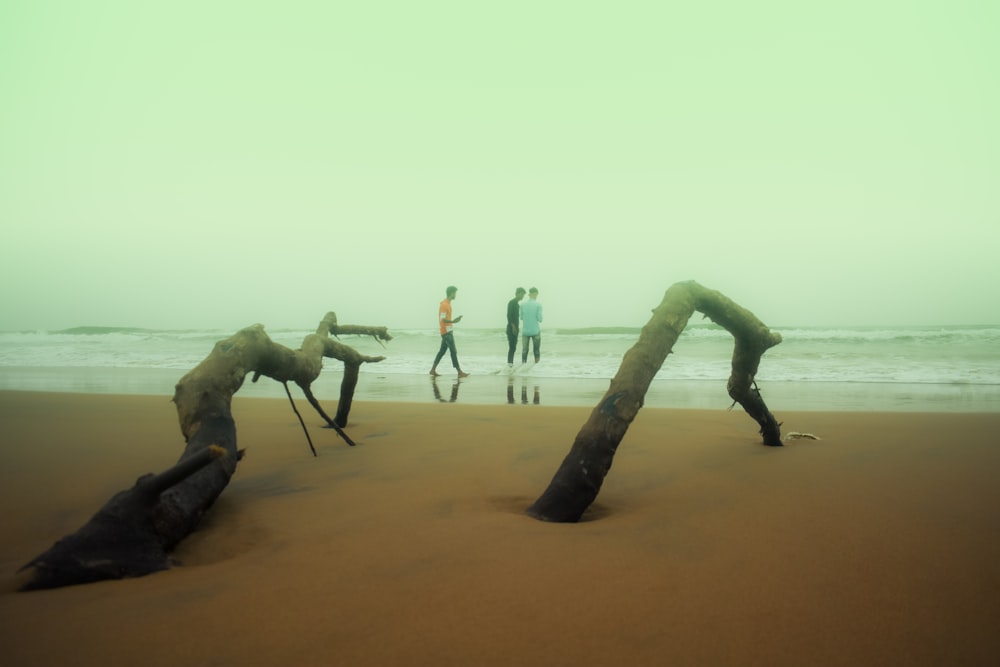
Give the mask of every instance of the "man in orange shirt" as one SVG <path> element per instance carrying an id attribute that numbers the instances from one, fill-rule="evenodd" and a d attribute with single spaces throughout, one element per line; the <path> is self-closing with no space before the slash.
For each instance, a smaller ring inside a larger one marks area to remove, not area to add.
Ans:
<path id="1" fill-rule="evenodd" d="M 451 301 L 456 298 L 457 287 L 449 286 L 446 290 L 446 298 L 440 302 L 438 315 L 442 342 L 429 375 L 438 376 L 437 367 L 446 351 L 450 351 L 451 360 L 454 367 L 458 372 L 458 377 L 463 378 L 469 375 L 460 368 L 453 333 L 453 325 L 461 322 L 462 316 L 452 319 Z"/>

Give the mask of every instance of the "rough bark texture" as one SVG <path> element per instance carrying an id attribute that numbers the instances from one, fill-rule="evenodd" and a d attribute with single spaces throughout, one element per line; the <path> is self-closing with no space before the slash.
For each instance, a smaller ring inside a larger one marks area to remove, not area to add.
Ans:
<path id="1" fill-rule="evenodd" d="M 760 426 L 764 445 L 781 446 L 780 425 L 768 409 L 756 388 L 754 380 L 763 352 L 781 342 L 780 335 L 772 332 L 751 313 L 718 292 L 689 281 L 672 285 L 642 331 L 636 344 L 625 354 L 621 365 L 608 390 L 578 434 L 570 450 L 545 491 L 528 510 L 528 515 L 541 520 L 559 522 L 576 522 L 595 499 L 610 468 L 618 446 L 642 405 L 646 391 L 696 309 L 733 334 L 735 342 L 728 392 Z"/>
<path id="2" fill-rule="evenodd" d="M 191 531 L 227 485 L 240 458 L 230 400 L 250 372 L 255 382 L 261 375 L 286 383 L 291 380 L 302 388 L 310 402 L 327 422 L 339 429 L 346 424 L 361 363 L 381 361 L 384 357 L 368 357 L 333 339 L 329 335 L 369 335 L 386 342 L 392 339 L 385 327 L 339 326 L 333 312 L 324 317 L 315 333 L 306 336 L 299 351 L 272 342 L 260 324 L 249 327 L 216 344 L 211 354 L 177 383 L 173 400 L 186 446 L 177 464 L 163 474 L 142 476 L 132 488 L 118 493 L 80 530 L 64 538 L 21 568 L 30 571 L 30 578 L 21 589 L 50 588 L 106 579 L 139 576 L 169 567 L 168 552 Z M 343 361 L 345 369 L 336 421 L 327 417 L 311 393 L 310 385 L 321 373 L 323 356 Z"/>

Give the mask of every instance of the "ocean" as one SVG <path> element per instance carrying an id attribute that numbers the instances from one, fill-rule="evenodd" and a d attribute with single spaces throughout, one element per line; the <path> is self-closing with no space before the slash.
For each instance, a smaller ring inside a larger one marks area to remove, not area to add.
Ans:
<path id="1" fill-rule="evenodd" d="M 851 410 L 996 412 L 1000 406 L 1000 326 L 774 328 L 784 341 L 764 354 L 756 380 L 771 410 Z M 434 381 L 427 373 L 441 340 L 436 330 L 390 330 L 394 340 L 384 346 L 369 337 L 345 337 L 341 341 L 366 354 L 387 356 L 383 362 L 363 365 L 355 400 L 381 400 L 568 405 L 596 405 L 618 368 L 624 353 L 638 340 L 640 328 L 553 329 L 542 332 L 542 362 L 506 374 L 506 338 L 502 329 L 456 329 L 456 338 L 460 362 L 472 376 L 458 382 L 446 356 L 439 368 L 443 375 Z M 136 328 L 82 327 L 59 331 L 0 332 L 0 390 L 172 395 L 175 382 L 210 353 L 215 342 L 235 332 L 216 330 L 159 330 Z M 727 331 L 713 324 L 689 324 L 648 390 L 645 405 L 655 407 L 727 408 L 730 402 L 725 389 L 734 339 Z M 335 402 L 339 394 L 340 362 L 326 359 L 324 371 L 312 388 L 320 400 Z M 263 377 L 256 385 L 246 382 L 239 395 L 265 397 L 286 396 L 281 385 Z M 273 340 L 295 350 L 311 329 L 267 331 Z"/>

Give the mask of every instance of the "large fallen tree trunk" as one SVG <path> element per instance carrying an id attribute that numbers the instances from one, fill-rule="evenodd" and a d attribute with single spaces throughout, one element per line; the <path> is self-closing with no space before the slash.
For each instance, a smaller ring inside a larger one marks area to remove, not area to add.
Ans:
<path id="1" fill-rule="evenodd" d="M 610 468 L 618 446 L 642 405 L 646 391 L 696 309 L 733 334 L 735 342 L 728 393 L 759 424 L 764 445 L 781 446 L 780 426 L 763 401 L 754 380 L 762 356 L 766 350 L 781 342 L 781 335 L 772 332 L 751 313 L 718 292 L 690 280 L 672 285 L 642 331 L 636 344 L 625 354 L 621 365 L 608 390 L 579 432 L 570 450 L 545 491 L 528 510 L 528 515 L 541 520 L 559 522 L 576 522 L 595 499 Z"/>
<path id="2" fill-rule="evenodd" d="M 329 335 L 369 335 L 386 342 L 392 339 L 385 327 L 341 326 L 332 312 L 325 315 L 316 332 L 305 337 L 300 350 L 293 350 L 271 341 L 260 324 L 246 328 L 216 344 L 210 355 L 176 384 L 174 400 L 186 446 L 177 464 L 163 474 L 142 476 L 132 488 L 118 493 L 81 529 L 59 541 L 21 568 L 30 572 L 22 590 L 57 587 L 107 579 L 141 576 L 169 567 L 168 551 L 191 532 L 227 485 L 242 454 L 237 449 L 236 429 L 231 410 L 231 399 L 250 372 L 255 382 L 262 374 L 283 383 L 296 382 L 318 413 L 350 442 L 340 428 L 346 425 L 361 363 L 381 361 L 384 357 L 368 357 L 333 339 Z M 341 360 L 345 367 L 336 419 L 328 418 L 311 392 L 311 384 L 321 374 L 323 357 Z"/>

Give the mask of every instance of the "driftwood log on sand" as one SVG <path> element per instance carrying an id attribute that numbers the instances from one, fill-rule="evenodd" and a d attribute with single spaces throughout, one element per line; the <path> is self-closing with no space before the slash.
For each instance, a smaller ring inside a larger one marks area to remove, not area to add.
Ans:
<path id="1" fill-rule="evenodd" d="M 610 468 L 618 446 L 642 405 L 648 387 L 695 311 L 699 311 L 734 335 L 735 344 L 727 392 L 759 424 L 764 445 L 781 446 L 780 426 L 763 401 L 754 380 L 762 356 L 766 350 L 781 342 L 781 335 L 772 332 L 750 312 L 716 291 L 708 289 L 693 281 L 672 284 L 642 331 L 638 341 L 624 356 L 621 365 L 608 390 L 579 432 L 570 450 L 545 491 L 527 510 L 529 515 L 540 520 L 558 522 L 576 522 L 595 499 Z"/>
<path id="2" fill-rule="evenodd" d="M 339 325 L 334 312 L 324 316 L 315 333 L 306 336 L 299 351 L 274 343 L 258 323 L 216 343 L 212 353 L 177 383 L 173 399 L 186 446 L 177 464 L 161 474 L 141 476 L 132 488 L 119 492 L 78 531 L 65 537 L 23 567 L 27 579 L 21 590 L 57 587 L 107 579 L 141 576 L 170 567 L 168 553 L 195 528 L 202 516 L 222 492 L 235 471 L 241 453 L 238 448 L 230 401 L 250 372 L 254 382 L 262 375 L 286 384 L 290 381 L 298 385 L 319 414 L 351 444 L 342 429 L 346 425 L 361 364 L 381 361 L 384 357 L 368 357 L 330 337 L 340 335 L 366 335 L 388 343 L 391 338 L 385 327 Z M 336 418 L 331 419 L 323 411 L 309 387 L 320 374 L 324 356 L 344 362 L 344 373 Z"/>

